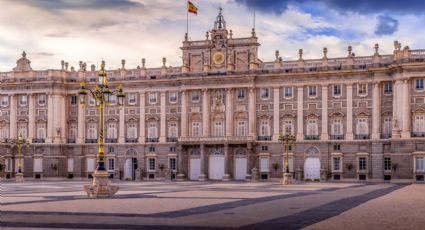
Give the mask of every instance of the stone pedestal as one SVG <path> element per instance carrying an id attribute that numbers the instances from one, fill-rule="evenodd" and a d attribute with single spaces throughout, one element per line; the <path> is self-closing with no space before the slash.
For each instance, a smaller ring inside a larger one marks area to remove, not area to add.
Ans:
<path id="1" fill-rule="evenodd" d="M 16 173 L 15 178 L 16 182 L 19 183 L 24 182 L 23 173 Z"/>
<path id="2" fill-rule="evenodd" d="M 201 181 L 206 181 L 206 175 L 204 174 L 200 174 L 198 180 Z"/>
<path id="3" fill-rule="evenodd" d="M 93 174 L 93 181 L 92 185 L 85 185 L 84 188 L 90 198 L 104 198 L 111 197 L 118 191 L 119 187 L 110 185 L 109 177 L 109 173 L 106 171 L 98 171 L 96 170 Z"/>
<path id="4" fill-rule="evenodd" d="M 230 175 L 228 174 L 224 174 L 223 179 L 222 177 L 222 181 L 230 181 Z"/>
<path id="5" fill-rule="evenodd" d="M 186 174 L 180 173 L 178 174 L 177 175 L 176 181 L 177 180 L 178 181 L 182 181 L 186 180 L 185 175 Z"/>
<path id="6" fill-rule="evenodd" d="M 293 184 L 292 174 L 290 173 L 285 173 L 287 172 L 283 173 L 282 184 L 285 185 Z"/>
<path id="7" fill-rule="evenodd" d="M 259 172 L 257 168 L 253 168 L 251 171 L 252 175 L 252 182 L 258 182 L 259 180 L 259 175 L 258 171 Z"/>

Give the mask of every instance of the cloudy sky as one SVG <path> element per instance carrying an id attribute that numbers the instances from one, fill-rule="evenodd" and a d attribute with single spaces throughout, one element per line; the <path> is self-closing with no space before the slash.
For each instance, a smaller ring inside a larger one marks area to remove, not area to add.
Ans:
<path id="1" fill-rule="evenodd" d="M 167 57 L 168 65 L 177 66 L 181 64 L 180 46 L 186 29 L 186 0 L 0 0 L 0 71 L 10 71 L 24 49 L 32 63 L 33 69 L 60 69 L 60 61 L 64 60 L 77 67 L 80 60 L 90 65 L 99 63 L 102 58 L 106 60 L 108 68 L 118 68 L 122 59 L 126 59 L 127 68 L 134 68 L 141 63 L 141 58 L 146 58 L 148 67 L 160 67 L 162 57 Z M 248 37 L 253 24 L 252 9 L 256 8 L 256 30 L 261 44 L 259 56 L 263 61 L 274 61 L 274 51 L 278 49 L 285 60 L 296 59 L 299 48 L 304 49 L 304 58 L 321 58 L 323 47 L 328 47 L 328 57 L 347 56 L 347 45 L 352 45 L 357 56 L 373 54 L 373 44 L 380 43 L 380 53 L 392 53 L 394 40 L 400 41 L 403 46 L 408 45 L 414 49 L 425 48 L 425 4 L 423 0 L 355 0 L 324 0 L 320 1 L 304 0 L 191 0 L 199 9 L 198 15 L 189 15 L 189 36 L 191 40 L 205 39 L 205 32 L 211 29 L 221 3 L 228 29 L 232 29 L 235 37 Z"/>

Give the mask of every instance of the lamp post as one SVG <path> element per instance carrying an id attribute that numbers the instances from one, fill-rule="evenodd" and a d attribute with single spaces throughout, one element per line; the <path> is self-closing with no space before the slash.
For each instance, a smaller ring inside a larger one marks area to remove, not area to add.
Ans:
<path id="1" fill-rule="evenodd" d="M 296 139 L 294 135 L 291 135 L 289 130 L 288 127 L 285 129 L 285 133 L 284 135 L 282 134 L 279 135 L 279 141 L 281 141 L 284 146 L 285 152 L 285 172 L 283 173 L 283 177 L 282 184 L 286 185 L 291 184 L 293 183 L 292 179 L 292 175 L 289 171 L 289 146 L 293 143 L 294 143 Z"/>
<path id="2" fill-rule="evenodd" d="M 102 59 L 101 68 L 98 74 L 98 85 L 94 89 L 90 89 L 86 87 L 86 83 L 84 82 L 81 83 L 81 88 L 79 92 L 79 98 L 80 104 L 85 105 L 86 101 L 87 94 L 91 95 L 95 100 L 98 108 L 100 112 L 99 119 L 99 131 L 98 144 L 99 146 L 97 156 L 97 164 L 96 169 L 93 175 L 93 181 L 91 185 L 84 186 L 84 188 L 87 193 L 89 197 L 94 198 L 109 197 L 115 194 L 118 190 L 118 186 L 111 186 L 109 180 L 109 175 L 105 167 L 105 159 L 104 136 L 104 128 L 105 116 L 104 111 L 105 107 L 109 104 L 111 95 L 116 95 L 120 108 L 123 104 L 123 100 L 125 96 L 123 90 L 121 86 L 116 90 L 112 91 L 109 87 L 109 84 L 106 78 L 107 76 L 105 69 L 105 63 Z"/>
<path id="3" fill-rule="evenodd" d="M 24 146 L 27 147 L 29 146 L 29 141 L 22 138 L 22 134 L 20 133 L 17 139 L 14 139 L 10 140 L 11 145 L 12 149 L 13 147 L 17 147 L 18 151 L 18 171 L 15 175 L 15 179 L 17 183 L 23 182 L 24 180 L 23 176 L 22 163 L 22 149 Z"/>

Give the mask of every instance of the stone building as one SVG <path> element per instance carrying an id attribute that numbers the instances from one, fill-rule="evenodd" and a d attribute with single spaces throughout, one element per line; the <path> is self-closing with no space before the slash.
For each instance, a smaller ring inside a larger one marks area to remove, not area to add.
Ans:
<path id="1" fill-rule="evenodd" d="M 147 68 L 145 59 L 134 69 L 127 68 L 124 59 L 120 69 L 106 71 L 112 88 L 122 85 L 126 93 L 125 105 L 120 109 L 114 97 L 106 111 L 106 124 L 107 167 L 112 178 L 127 180 L 184 179 L 193 180 L 245 180 L 253 177 L 252 171 L 262 180 L 282 177 L 285 158 L 283 147 L 278 138 L 287 128 L 297 139 L 290 147 L 289 169 L 298 180 L 315 180 L 424 181 L 425 131 L 424 81 L 425 77 L 425 50 L 413 50 L 395 41 L 393 54 L 380 54 L 377 43 L 371 56 L 356 57 L 350 46 L 346 57 L 336 58 L 327 57 L 327 49 L 323 48 L 323 57 L 319 59 L 304 59 L 303 50 L 299 50 L 299 60 L 283 61 L 277 50 L 274 61 L 264 62 L 258 59 L 259 42 L 254 29 L 248 37 L 234 38 L 220 11 L 211 31 L 207 32 L 204 40 L 190 42 L 186 34 L 182 47 L 182 67 L 168 67 L 165 58 L 160 68 Z M 86 107 L 78 103 L 79 82 L 86 81 L 91 88 L 97 84 L 97 71 L 94 65 L 89 68 L 81 61 L 79 68 L 69 67 L 67 62 L 61 61 L 61 69 L 33 70 L 24 51 L 13 71 L 0 73 L 0 161 L 3 176 L 13 178 L 17 168 L 17 149 L 10 146 L 10 141 L 20 134 L 32 144 L 24 150 L 24 176 L 34 178 L 62 177 L 67 178 L 88 178 L 94 170 L 98 135 L 98 113 L 95 100 L 89 96 Z"/>

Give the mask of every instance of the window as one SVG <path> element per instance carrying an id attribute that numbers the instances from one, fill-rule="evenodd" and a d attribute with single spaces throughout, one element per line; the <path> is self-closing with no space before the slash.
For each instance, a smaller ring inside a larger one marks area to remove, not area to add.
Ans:
<path id="1" fill-rule="evenodd" d="M 424 157 L 416 157 L 415 159 L 416 165 L 415 169 L 417 170 L 415 171 L 424 171 Z"/>
<path id="2" fill-rule="evenodd" d="M 169 169 L 172 171 L 176 171 L 177 169 L 177 163 L 176 158 L 169 158 Z"/>
<path id="3" fill-rule="evenodd" d="M 114 122 L 109 122 L 107 125 L 107 129 L 106 138 L 109 139 L 116 139 L 117 137 L 117 124 Z"/>
<path id="4" fill-rule="evenodd" d="M 425 115 L 415 115 L 414 124 L 414 128 L 413 126 L 414 132 L 420 133 L 421 132 L 425 132 Z"/>
<path id="5" fill-rule="evenodd" d="M 394 91 L 393 90 L 392 82 L 385 82 L 384 85 L 384 94 L 390 94 Z"/>
<path id="6" fill-rule="evenodd" d="M 263 120 L 262 122 L 261 120 L 260 127 L 260 136 L 270 136 L 270 128 L 269 121 L 265 120 Z"/>
<path id="7" fill-rule="evenodd" d="M 2 102 L 1 103 L 2 107 L 6 107 L 9 106 L 9 96 L 5 95 L 3 95 L 2 98 Z"/>
<path id="8" fill-rule="evenodd" d="M 360 157 L 359 160 L 359 171 L 365 171 L 366 169 L 366 158 L 364 157 Z"/>
<path id="9" fill-rule="evenodd" d="M 223 122 L 215 122 L 214 125 L 214 136 L 218 136 L 219 137 L 224 136 Z"/>
<path id="10" fill-rule="evenodd" d="M 178 132 L 177 123 L 173 122 L 171 123 L 169 123 L 168 133 L 168 137 L 175 138 L 179 137 L 178 136 Z"/>
<path id="11" fill-rule="evenodd" d="M 39 122 L 41 123 L 37 123 L 37 139 L 45 139 L 46 137 L 46 123 L 44 122 Z"/>
<path id="12" fill-rule="evenodd" d="M 383 123 L 383 134 L 387 135 L 392 133 L 392 118 L 390 117 L 385 117 Z"/>
<path id="13" fill-rule="evenodd" d="M 339 117 L 338 119 L 333 119 L 332 122 L 331 135 L 342 135 L 343 133 L 343 126 L 342 121 Z"/>
<path id="14" fill-rule="evenodd" d="M 38 105 L 42 106 L 46 105 L 46 95 L 44 94 L 39 94 L 38 97 Z"/>
<path id="15" fill-rule="evenodd" d="M 200 92 L 198 91 L 192 91 L 191 94 L 192 102 L 199 102 L 200 100 Z"/>
<path id="16" fill-rule="evenodd" d="M 315 119 L 309 119 L 307 122 L 307 135 L 311 136 L 315 136 L 318 135 L 318 127 L 317 120 Z"/>
<path id="17" fill-rule="evenodd" d="M 416 91 L 417 90 L 424 90 L 424 80 L 422 79 L 416 79 L 415 84 Z"/>
<path id="18" fill-rule="evenodd" d="M 246 122 L 244 121 L 238 121 L 237 124 L 237 133 L 236 131 L 237 136 L 247 136 L 246 127 Z"/>
<path id="19" fill-rule="evenodd" d="M 148 161 L 148 171 L 155 171 L 156 169 L 155 158 L 149 158 Z"/>
<path id="20" fill-rule="evenodd" d="M 260 91 L 260 98 L 263 99 L 268 99 L 270 95 L 269 89 L 267 88 L 261 88 Z"/>
<path id="21" fill-rule="evenodd" d="M 238 91 L 237 97 L 240 101 L 241 100 L 245 99 L 246 95 L 246 89 L 238 89 L 237 93 Z"/>
<path id="22" fill-rule="evenodd" d="M 198 122 L 193 122 L 192 125 L 192 136 L 195 137 L 199 137 L 200 135 L 200 123 Z"/>
<path id="23" fill-rule="evenodd" d="M 308 86 L 308 96 L 311 97 L 316 97 L 317 95 L 317 87 L 315 86 Z"/>
<path id="24" fill-rule="evenodd" d="M 177 93 L 175 92 L 169 92 L 169 102 L 172 103 L 176 103 L 177 101 Z"/>
<path id="25" fill-rule="evenodd" d="M 357 84 L 358 90 L 358 95 L 361 96 L 366 96 L 367 94 L 367 84 L 363 83 L 359 84 Z"/>
<path id="26" fill-rule="evenodd" d="M 286 136 L 286 134 L 294 135 L 294 124 L 293 120 L 284 120 L 283 123 L 283 132 Z M 288 131 L 290 133 L 287 133 L 287 129 Z"/>
<path id="27" fill-rule="evenodd" d="M 342 86 L 340 85 L 334 85 L 333 88 L 333 95 L 334 97 L 338 97 L 342 95 Z"/>
<path id="28" fill-rule="evenodd" d="M 355 134 L 360 135 L 368 135 L 369 132 L 368 127 L 368 119 L 366 118 L 361 118 L 357 119 L 357 133 Z"/>
<path id="29" fill-rule="evenodd" d="M 148 138 L 156 138 L 158 137 L 158 133 L 157 126 L 156 122 L 150 122 L 148 125 Z"/>
<path id="30" fill-rule="evenodd" d="M 109 158 L 108 161 L 108 170 L 110 171 L 114 171 L 115 169 L 115 162 L 113 158 Z"/>
<path id="31" fill-rule="evenodd" d="M 264 151 L 268 151 L 268 146 L 261 146 L 261 150 Z"/>
<path id="32" fill-rule="evenodd" d="M 333 170 L 336 171 L 340 171 L 341 169 L 341 158 L 339 157 L 334 157 L 333 160 Z"/>
<path id="33" fill-rule="evenodd" d="M 391 158 L 384 158 L 384 171 L 391 171 Z"/>
<path id="34" fill-rule="evenodd" d="M 26 106 L 27 104 L 27 98 L 28 100 L 27 95 L 20 95 L 19 100 L 19 105 L 22 106 Z"/>
<path id="35" fill-rule="evenodd" d="M 293 96 L 293 87 L 284 87 L 284 97 L 287 98 L 292 98 Z"/>
<path id="36" fill-rule="evenodd" d="M 96 123 L 90 123 L 88 124 L 87 135 L 87 139 L 97 139 L 97 127 Z"/>
<path id="37" fill-rule="evenodd" d="M 129 93 L 128 96 L 128 103 L 129 105 L 133 105 L 136 104 L 137 100 L 136 99 L 136 94 L 134 93 Z"/>
<path id="38" fill-rule="evenodd" d="M 128 123 L 127 126 L 127 138 L 136 139 L 137 137 L 137 128 L 136 123 L 132 122 L 133 123 Z"/>
<path id="39" fill-rule="evenodd" d="M 75 95 L 71 95 L 70 100 L 70 104 L 73 105 L 77 105 L 77 96 Z"/>

